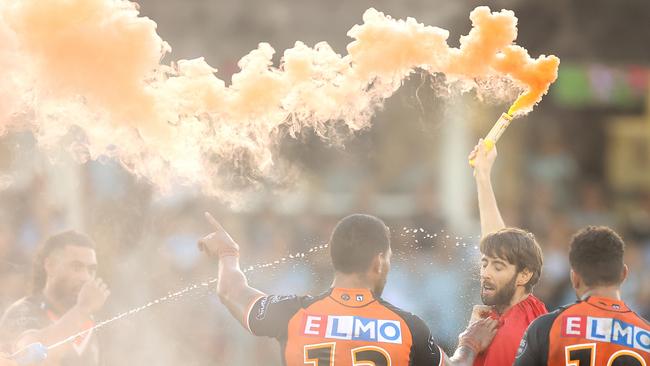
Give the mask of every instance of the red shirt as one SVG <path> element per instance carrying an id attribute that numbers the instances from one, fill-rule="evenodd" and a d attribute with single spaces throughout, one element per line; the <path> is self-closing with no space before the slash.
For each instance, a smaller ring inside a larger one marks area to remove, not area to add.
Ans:
<path id="1" fill-rule="evenodd" d="M 500 315 L 495 311 L 489 316 L 499 321 L 500 326 L 495 337 L 489 347 L 475 359 L 474 366 L 496 366 L 513 365 L 522 338 L 529 325 L 538 317 L 548 313 L 544 303 L 531 294 L 524 300 L 515 305 L 503 314 Z"/>

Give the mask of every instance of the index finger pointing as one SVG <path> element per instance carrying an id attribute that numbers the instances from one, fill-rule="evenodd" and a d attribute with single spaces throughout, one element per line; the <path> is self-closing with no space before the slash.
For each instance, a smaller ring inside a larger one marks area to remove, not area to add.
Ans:
<path id="1" fill-rule="evenodd" d="M 213 227 L 219 231 L 224 231 L 223 227 L 220 224 L 210 213 L 206 212 L 204 213 L 205 217 L 207 220 Z"/>

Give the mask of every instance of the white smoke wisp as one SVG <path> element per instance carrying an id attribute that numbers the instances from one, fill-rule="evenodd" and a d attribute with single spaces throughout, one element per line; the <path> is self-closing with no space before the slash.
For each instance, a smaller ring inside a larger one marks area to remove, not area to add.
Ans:
<path id="1" fill-rule="evenodd" d="M 19 112 L 22 102 L 22 97 L 27 97 L 27 92 L 20 83 L 19 75 L 26 75 L 19 62 L 18 51 L 18 41 L 15 34 L 0 15 L 0 135 L 6 133 L 7 126 L 10 116 Z M 0 14 L 4 14 L 5 4 L 0 3 Z"/>
<path id="2" fill-rule="evenodd" d="M 347 47 L 348 55 L 339 55 L 325 42 L 310 47 L 300 42 L 284 52 L 279 65 L 273 65 L 274 48 L 264 42 L 239 61 L 240 71 L 233 75 L 230 86 L 217 77 L 217 70 L 200 58 L 163 65 L 159 60 L 172 49 L 157 35 L 155 22 L 139 15 L 137 4 L 124 0 L 23 0 L 11 2 L 0 10 L 0 66 L 4 72 L 0 77 L 0 90 L 18 90 L 0 104 L 0 133 L 8 127 L 32 129 L 42 145 L 56 145 L 71 127 L 80 128 L 84 135 L 84 159 L 107 155 L 117 158 L 131 171 L 164 189 L 175 183 L 196 184 L 207 194 L 220 195 L 228 190 L 223 175 L 229 169 L 248 170 L 253 176 L 268 177 L 277 174 L 273 151 L 283 133 L 294 135 L 308 128 L 325 138 L 334 137 L 334 125 L 344 124 L 349 134 L 367 128 L 376 109 L 400 87 L 404 79 L 417 70 L 446 74 L 448 82 L 462 84 L 466 90 L 479 89 L 493 81 L 506 81 L 526 92 L 519 113 L 527 113 L 538 102 L 556 77 L 559 61 L 554 55 L 531 59 L 525 49 L 515 45 L 517 20 L 511 11 L 492 12 L 486 7 L 478 7 L 470 15 L 473 27 L 457 49 L 447 45 L 448 31 L 418 23 L 415 19 L 395 20 L 371 8 L 363 16 L 364 23 L 353 27 L 348 34 L 353 40 Z M 17 117 L 19 111 L 29 111 L 28 118 Z"/>

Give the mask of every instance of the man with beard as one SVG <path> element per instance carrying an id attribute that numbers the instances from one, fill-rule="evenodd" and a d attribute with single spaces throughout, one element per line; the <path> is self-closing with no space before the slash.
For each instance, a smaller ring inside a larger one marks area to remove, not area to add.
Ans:
<path id="1" fill-rule="evenodd" d="M 647 366 L 650 360 L 650 324 L 631 310 L 621 299 L 620 287 L 628 274 L 628 268 L 623 262 L 625 245 L 621 237 L 610 228 L 589 226 L 575 234 L 570 243 L 569 258 L 571 269 L 570 276 L 578 301 L 539 318 L 531 324 L 521 342 L 515 366 L 573 365 L 586 366 L 604 365 L 611 366 Z"/>
<path id="2" fill-rule="evenodd" d="M 376 366 L 399 365 L 429 366 L 442 365 L 471 365 L 476 355 L 488 345 L 496 331 L 497 322 L 491 319 L 484 319 L 471 325 L 459 337 L 459 346 L 451 360 L 435 343 L 427 325 L 418 317 L 393 306 L 380 297 L 386 282 L 391 260 L 390 231 L 382 221 L 374 216 L 357 214 L 342 219 L 332 233 L 329 244 L 331 258 L 335 273 L 332 288 L 318 296 L 285 296 L 267 295 L 249 286 L 239 266 L 239 247 L 212 216 L 205 214 L 215 231 L 199 241 L 200 247 L 210 255 L 218 258 L 219 264 L 218 294 L 233 316 L 254 335 L 273 337 L 280 340 L 283 364 L 291 366 L 304 365 L 324 366 L 341 365 L 372 365 Z"/>
<path id="3" fill-rule="evenodd" d="M 491 345 L 475 361 L 474 366 L 500 366 L 513 364 L 521 338 L 529 324 L 538 317 L 547 313 L 545 305 L 531 293 L 541 275 L 543 261 L 541 248 L 531 233 L 515 228 L 506 228 L 499 211 L 490 180 L 491 169 L 497 155 L 496 147 L 488 150 L 481 139 L 469 157 L 474 163 L 474 174 L 477 185 L 482 237 L 480 244 L 481 260 L 481 298 L 484 305 L 475 307 L 471 320 L 487 317 L 498 320 L 501 325 Z"/>
<path id="4" fill-rule="evenodd" d="M 96 277 L 97 262 L 94 242 L 86 235 L 73 231 L 68 231 L 50 237 L 38 251 L 33 268 L 33 281 L 31 295 L 16 302 L 7 309 L 0 322 L 0 336 L 2 341 L 12 344 L 13 351 L 22 349 L 32 343 L 39 342 L 45 345 L 51 345 L 68 337 L 93 327 L 93 314 L 103 306 L 110 293 L 102 280 Z M 93 366 L 99 364 L 98 343 L 91 330 L 68 344 L 50 350 L 47 358 L 43 365 L 62 366 Z"/>

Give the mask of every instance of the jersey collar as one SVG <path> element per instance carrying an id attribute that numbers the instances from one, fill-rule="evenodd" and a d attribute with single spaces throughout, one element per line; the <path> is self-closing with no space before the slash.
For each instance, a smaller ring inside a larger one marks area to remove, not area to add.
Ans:
<path id="1" fill-rule="evenodd" d="M 607 311 L 624 312 L 629 312 L 630 310 L 623 301 L 610 298 L 594 296 L 588 296 L 584 301 L 592 305 Z"/>
<path id="2" fill-rule="evenodd" d="M 343 305 L 351 307 L 361 307 L 367 305 L 375 300 L 374 294 L 369 289 L 361 288 L 340 288 L 334 287 L 331 292 L 330 297 L 337 302 Z"/>

